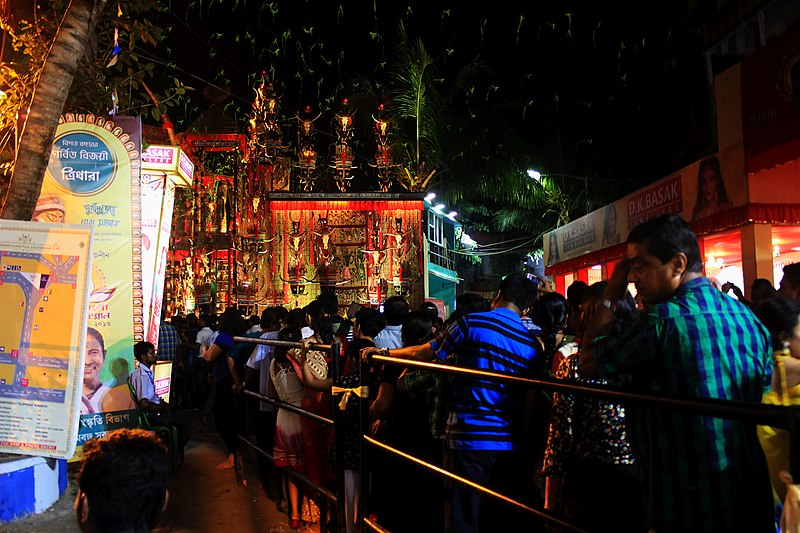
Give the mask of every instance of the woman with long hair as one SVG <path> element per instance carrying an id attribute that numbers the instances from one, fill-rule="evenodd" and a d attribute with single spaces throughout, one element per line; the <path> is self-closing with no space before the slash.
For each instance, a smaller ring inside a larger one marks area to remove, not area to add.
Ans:
<path id="1" fill-rule="evenodd" d="M 697 196 L 692 218 L 694 220 L 708 216 L 717 212 L 730 208 L 732 204 L 728 197 L 724 180 L 721 171 L 719 161 L 716 156 L 712 156 L 701 161 L 698 171 Z"/>
<path id="2" fill-rule="evenodd" d="M 239 311 L 229 307 L 223 313 L 218 322 L 218 332 L 212 344 L 203 354 L 204 360 L 210 364 L 213 378 L 215 399 L 214 406 L 215 427 L 224 441 L 227 451 L 227 460 L 216 467 L 219 469 L 228 469 L 234 466 L 237 444 L 234 394 L 243 390 L 243 381 L 236 368 L 234 359 L 230 355 L 234 336 L 243 334 L 248 325 Z"/>
<path id="3" fill-rule="evenodd" d="M 563 339 L 567 321 L 568 309 L 566 298 L 557 292 L 549 292 L 540 296 L 533 305 L 532 316 L 534 323 L 541 328 L 542 333 L 538 338 L 544 349 L 544 368 L 549 370 L 553 364 L 554 356 Z"/>
<path id="4" fill-rule="evenodd" d="M 772 338 L 774 368 L 771 389 L 762 399 L 762 403 L 776 405 L 800 405 L 800 303 L 794 300 L 782 299 L 770 299 L 762 302 L 755 313 L 768 330 Z M 780 501 L 784 500 L 786 493 L 786 484 L 781 480 L 779 475 L 782 470 L 789 471 L 789 440 L 786 430 L 767 426 L 758 426 L 758 435 L 766 456 L 773 488 Z"/>
<path id="5" fill-rule="evenodd" d="M 275 467 L 288 468 L 304 474 L 305 469 L 303 439 L 301 428 L 301 416 L 294 412 L 279 408 L 277 413 L 273 453 Z M 283 345 L 275 348 L 269 371 L 270 380 L 273 386 L 269 388 L 272 394 L 285 403 L 300 407 L 304 394 L 304 387 L 298 372 L 298 362 L 290 360 L 289 349 Z M 285 478 L 289 500 L 290 527 L 297 530 L 301 524 L 300 493 L 298 488 L 290 478 Z M 299 328 L 286 327 L 278 332 L 278 340 L 298 342 L 302 336 Z"/>
<path id="6" fill-rule="evenodd" d="M 634 458 L 627 436 L 624 405 L 589 397 L 562 393 L 554 393 L 550 429 L 544 456 L 543 472 L 546 477 L 545 508 L 593 526 L 599 531 L 641 531 L 645 529 L 644 506 L 633 463 Z M 556 378 L 585 383 L 608 384 L 620 384 L 623 380 L 590 379 L 582 376 L 578 370 L 578 353 L 562 360 L 556 372 Z M 624 298 L 612 303 L 615 314 L 615 328 L 620 331 L 635 315 L 635 302 L 627 292 Z M 603 290 L 607 282 L 599 282 L 590 286 L 584 306 L 583 324 L 587 323 L 587 318 L 601 302 Z M 621 501 L 625 503 L 625 513 L 615 512 Z"/>

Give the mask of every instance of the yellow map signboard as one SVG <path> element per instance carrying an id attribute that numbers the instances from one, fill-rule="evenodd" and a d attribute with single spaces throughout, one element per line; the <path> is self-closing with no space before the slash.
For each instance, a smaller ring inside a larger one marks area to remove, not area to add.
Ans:
<path id="1" fill-rule="evenodd" d="M 92 230 L 91 226 L 37 223 L 0 220 L 0 300 L 4 307 L 3 325 L 0 329 L 0 451 L 69 459 L 73 455 L 77 438 L 84 362 L 83 357 L 87 316 Z"/>

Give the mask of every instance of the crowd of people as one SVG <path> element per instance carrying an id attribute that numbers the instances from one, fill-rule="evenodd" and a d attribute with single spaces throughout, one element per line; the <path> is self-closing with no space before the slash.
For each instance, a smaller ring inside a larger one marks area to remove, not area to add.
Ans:
<path id="1" fill-rule="evenodd" d="M 265 490 L 287 513 L 294 530 L 310 521 L 335 519 L 318 513 L 319 494 L 286 475 L 289 469 L 322 486 L 334 488 L 335 467 L 344 470 L 346 531 L 356 531 L 362 486 L 370 487 L 365 511 L 390 531 L 489 531 L 525 525 L 535 530 L 536 518 L 520 523 L 520 514 L 459 483 L 447 482 L 379 450 L 360 446 L 360 396 L 368 397 L 370 420 L 365 432 L 376 439 L 517 500 L 573 520 L 593 531 L 773 531 L 786 489 L 779 472 L 788 470 L 788 437 L 783 430 L 748 423 L 561 392 L 550 395 L 530 387 L 388 363 L 374 355 L 428 362 L 524 377 L 553 377 L 573 382 L 603 384 L 661 395 L 791 405 L 800 395 L 800 265 L 787 265 L 779 291 L 766 280 L 755 280 L 748 300 L 736 286 L 716 285 L 702 274 L 702 260 L 695 236 L 682 218 L 666 215 L 642 223 L 628 236 L 628 253 L 609 280 L 591 285 L 576 281 L 563 297 L 544 279 L 515 272 L 503 278 L 492 300 L 468 292 L 458 297 L 455 311 L 445 321 L 432 303 L 413 310 L 399 295 L 386 299 L 381 310 L 353 304 L 343 317 L 335 293 L 325 292 L 304 308 L 273 307 L 248 320 L 234 308 L 219 316 L 177 317 L 163 323 L 158 355 L 176 363 L 175 406 L 213 414 L 227 457 L 217 468 L 232 468 L 238 454 L 237 433 L 256 437 L 258 446 L 271 452 L 275 461 L 260 460 Z M 336 429 L 240 393 L 246 389 L 328 418 L 342 409 Z M 236 335 L 301 343 L 299 348 L 234 342 Z M 155 358 L 151 344 L 136 347 L 142 381 Z M 330 353 L 313 347 L 336 341 L 342 344 L 341 361 L 331 361 Z M 154 412 L 169 411 L 143 392 L 140 401 Z M 362 483 L 361 464 L 369 464 L 369 483 Z M 335 465 L 335 439 L 341 446 L 341 464 Z M 333 367 L 341 367 L 341 381 L 334 385 Z M 628 291 L 629 282 L 636 286 L 636 300 Z"/>

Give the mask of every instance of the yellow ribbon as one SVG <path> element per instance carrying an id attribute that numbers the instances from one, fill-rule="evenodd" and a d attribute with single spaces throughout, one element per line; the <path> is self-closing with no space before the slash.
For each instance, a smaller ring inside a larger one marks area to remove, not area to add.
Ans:
<path id="1" fill-rule="evenodd" d="M 340 410 L 345 410 L 349 397 L 353 394 L 361 398 L 365 398 L 369 397 L 369 388 L 365 384 L 364 386 L 353 388 L 346 388 L 335 386 L 332 387 L 332 394 L 338 394 L 343 393 L 342 399 L 340 400 L 339 405 Z"/>

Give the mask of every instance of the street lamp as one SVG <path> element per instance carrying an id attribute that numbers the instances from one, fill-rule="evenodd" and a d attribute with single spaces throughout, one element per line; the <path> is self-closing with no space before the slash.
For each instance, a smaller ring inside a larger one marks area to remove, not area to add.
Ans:
<path id="1" fill-rule="evenodd" d="M 558 173 L 547 173 L 547 175 L 575 179 L 583 181 L 586 207 L 586 214 L 588 214 L 590 210 L 588 191 L 588 176 L 581 176 Z M 543 175 L 542 173 L 534 169 L 528 169 L 526 172 L 528 176 L 538 182 L 540 182 Z"/>

